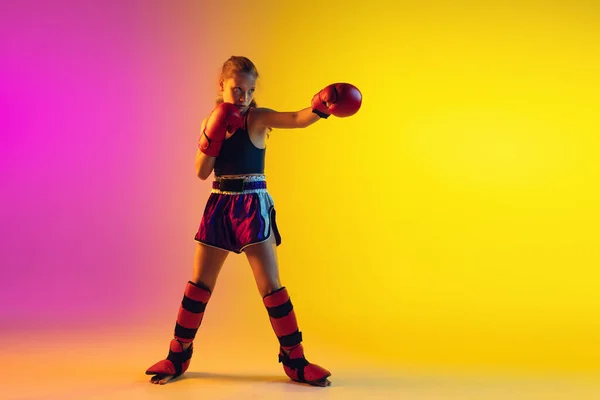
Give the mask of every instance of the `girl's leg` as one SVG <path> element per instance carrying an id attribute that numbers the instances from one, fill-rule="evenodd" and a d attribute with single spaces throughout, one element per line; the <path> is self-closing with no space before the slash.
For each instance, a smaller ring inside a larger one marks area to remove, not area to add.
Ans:
<path id="1" fill-rule="evenodd" d="M 279 276 L 279 270 L 276 249 L 276 244 L 273 232 L 267 241 L 251 245 L 245 248 L 244 252 L 249 262 L 251 268 L 260 294 L 263 298 L 269 294 L 281 288 L 282 287 Z"/>
<path id="2" fill-rule="evenodd" d="M 150 382 L 157 384 L 164 384 L 184 373 L 189 366 L 193 350 L 192 344 L 202 320 L 206 305 L 216 284 L 219 273 L 228 254 L 227 251 L 211 247 L 198 243 L 195 254 L 193 277 L 186 285 L 182 302 L 178 312 L 174 335 L 174 339 L 170 343 L 169 353 L 166 359 L 160 361 L 149 368 L 145 374 L 153 375 Z"/>
<path id="3" fill-rule="evenodd" d="M 298 328 L 296 317 L 286 288 L 282 286 L 280 282 L 275 240 L 273 231 L 268 241 L 249 246 L 244 250 L 253 272 L 257 286 L 269 315 L 271 324 L 280 343 L 279 361 L 283 364 L 285 373 L 294 381 L 302 382 L 317 386 L 329 386 L 330 382 L 327 378 L 331 375 L 329 371 L 315 364 L 309 363 L 304 356 L 301 333 Z"/>

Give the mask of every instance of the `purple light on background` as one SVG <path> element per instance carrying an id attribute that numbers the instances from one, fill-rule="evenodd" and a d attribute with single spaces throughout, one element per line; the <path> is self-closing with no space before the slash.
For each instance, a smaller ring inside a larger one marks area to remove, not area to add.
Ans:
<path id="1" fill-rule="evenodd" d="M 181 155 L 194 154 L 192 127 L 185 125 L 191 114 L 184 97 L 185 57 L 176 27 L 163 25 L 169 10 L 133 2 L 110 2 L 86 3 L 67 1 L 59 4 L 33 3 L 2 6 L 0 21 L 0 95 L 2 143 L 0 160 L 2 190 L 1 237 L 0 321 L 26 320 L 29 314 L 47 322 L 62 318 L 128 318 L 148 296 L 144 287 L 164 282 L 166 276 L 155 273 L 181 258 L 189 263 L 189 254 L 173 257 L 164 240 L 165 234 L 180 217 L 172 214 L 177 206 L 173 194 L 194 178 L 190 161 Z M 195 222 L 193 217 L 185 223 L 186 230 L 176 229 L 173 240 L 188 240 L 182 244 L 189 248 Z M 189 171 L 189 178 L 180 172 L 181 167 Z M 181 281 L 172 283 L 180 291 Z"/>

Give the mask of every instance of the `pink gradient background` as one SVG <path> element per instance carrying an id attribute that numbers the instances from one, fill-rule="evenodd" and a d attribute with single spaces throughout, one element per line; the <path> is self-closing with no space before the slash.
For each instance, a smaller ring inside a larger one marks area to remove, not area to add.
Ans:
<path id="1" fill-rule="evenodd" d="M 84 325 L 107 322 L 134 322 L 174 313 L 183 285 L 190 275 L 195 232 L 209 184 L 194 177 L 193 164 L 199 119 L 212 107 L 214 78 L 221 62 L 230 55 L 213 48 L 206 39 L 215 33 L 215 7 L 189 2 L 108 1 L 104 2 L 59 1 L 37 2 L 2 3 L 0 10 L 0 94 L 2 143 L 1 150 L 1 237 L 0 322 L 5 326 L 27 324 L 47 326 Z M 213 23 L 205 25 L 186 23 L 186 15 Z M 168 302 L 156 302 L 157 293 L 173 300 Z"/>

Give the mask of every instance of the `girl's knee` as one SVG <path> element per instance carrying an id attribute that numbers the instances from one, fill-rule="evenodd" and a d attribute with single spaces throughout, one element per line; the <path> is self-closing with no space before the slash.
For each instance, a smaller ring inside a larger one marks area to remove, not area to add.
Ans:
<path id="1" fill-rule="evenodd" d="M 204 282 L 199 278 L 198 277 L 194 277 L 191 281 L 194 285 L 200 288 L 208 291 L 212 293 L 214 288 L 214 285 L 211 285 Z"/>
<path id="2" fill-rule="evenodd" d="M 277 281 L 271 281 L 267 282 L 259 287 L 259 291 L 261 295 L 263 298 L 272 293 L 282 288 L 283 287 L 280 281 L 276 280 Z"/>

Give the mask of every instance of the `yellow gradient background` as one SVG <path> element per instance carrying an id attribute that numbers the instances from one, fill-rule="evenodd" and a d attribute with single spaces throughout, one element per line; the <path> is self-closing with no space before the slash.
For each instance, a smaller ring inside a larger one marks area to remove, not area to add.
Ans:
<path id="1" fill-rule="evenodd" d="M 494 367 L 541 371 L 598 371 L 600 356 L 599 192 L 598 187 L 600 31 L 598 7 L 591 2 L 515 3 L 494 4 L 425 2 L 409 3 L 307 2 L 294 4 L 267 2 L 257 9 L 245 3 L 236 13 L 214 11 L 212 18 L 231 18 L 232 26 L 223 25 L 223 44 L 212 56 L 219 64 L 231 54 L 246 55 L 255 62 L 261 75 L 256 97 L 260 105 L 284 111 L 307 107 L 313 94 L 331 82 L 353 82 L 364 93 L 361 112 L 346 120 L 332 117 L 303 130 L 274 130 L 268 143 L 267 174 L 285 244 L 278 249 L 283 283 L 288 286 L 306 337 L 393 365 L 430 365 L 455 368 Z M 257 296 L 244 258 L 232 256 L 223 274 L 214 298 L 242 290 Z M 247 22 L 253 34 L 231 37 L 235 25 L 242 30 Z M 249 326 L 263 316 L 247 313 Z M 227 298 L 240 307 L 241 294 Z"/>

